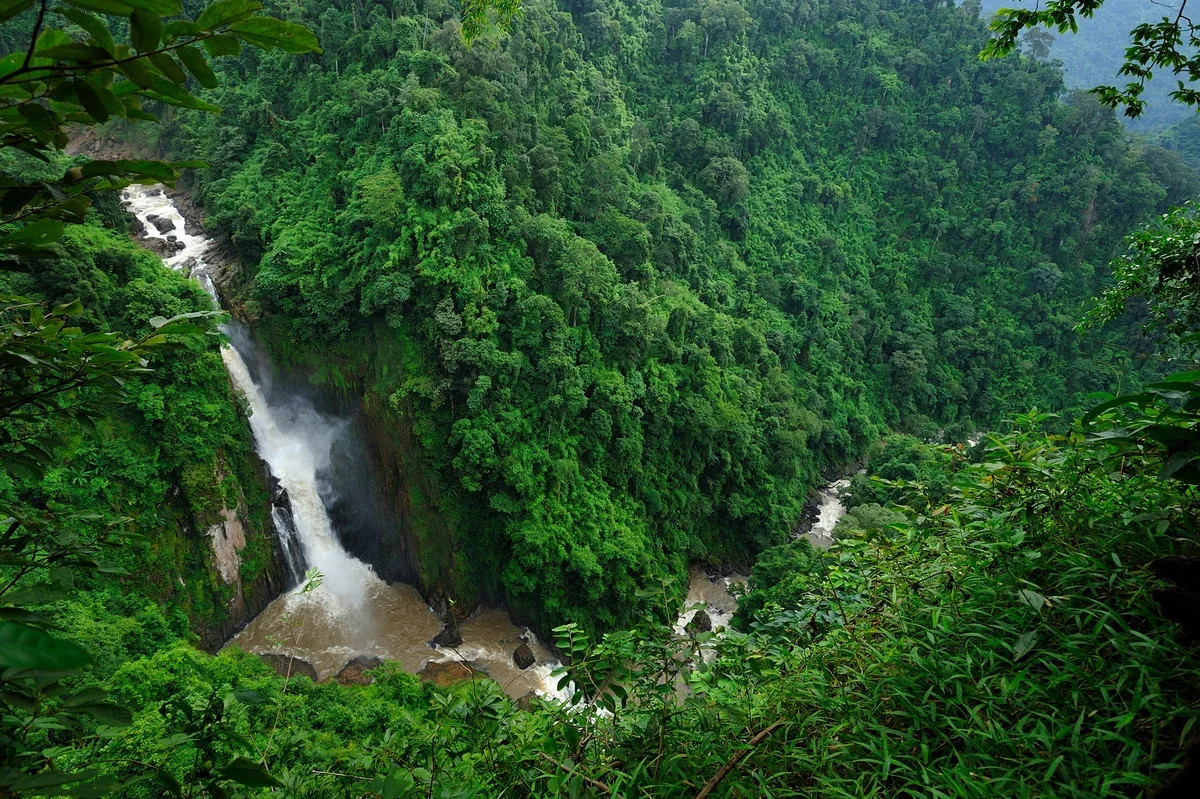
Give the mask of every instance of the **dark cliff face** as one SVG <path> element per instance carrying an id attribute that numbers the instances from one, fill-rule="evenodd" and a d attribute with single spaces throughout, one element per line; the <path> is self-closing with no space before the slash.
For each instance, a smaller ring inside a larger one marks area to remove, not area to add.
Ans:
<path id="1" fill-rule="evenodd" d="M 380 397 L 368 396 L 363 405 L 362 419 L 375 479 L 382 494 L 399 523 L 397 530 L 400 550 L 408 563 L 412 581 L 443 616 L 448 610 L 448 598 L 458 601 L 458 611 L 471 612 L 480 597 L 466 594 L 456 579 L 454 557 L 456 549 L 454 530 L 442 506 L 444 501 L 436 478 L 427 467 L 414 437 L 410 416 L 392 411 Z"/>
<path id="2" fill-rule="evenodd" d="M 332 448 L 330 465 L 318 475 L 330 487 L 326 509 L 341 544 L 355 557 L 371 565 L 381 578 L 389 582 L 419 583 L 419 568 L 407 527 L 405 509 L 396 506 L 390 495 L 389 487 L 378 477 L 376 465 L 380 458 L 377 451 L 383 448 L 371 439 L 365 414 L 357 412 L 342 429 Z"/>

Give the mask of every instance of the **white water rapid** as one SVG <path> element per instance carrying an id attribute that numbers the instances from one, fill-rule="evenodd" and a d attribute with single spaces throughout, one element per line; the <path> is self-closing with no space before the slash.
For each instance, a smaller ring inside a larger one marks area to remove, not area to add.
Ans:
<path id="1" fill-rule="evenodd" d="M 819 549 L 828 549 L 833 543 L 833 530 L 839 520 L 846 514 L 847 510 L 840 498 L 840 490 L 849 485 L 849 480 L 842 479 L 829 484 L 819 489 L 819 504 L 818 517 L 806 534 L 813 546 Z"/>
<path id="2" fill-rule="evenodd" d="M 221 351 L 233 384 L 246 397 L 251 411 L 250 424 L 258 453 L 287 494 L 288 503 L 276 504 L 273 514 L 290 577 L 296 588 L 279 597 L 230 642 L 261 655 L 281 651 L 308 660 L 322 678 L 335 674 L 355 655 L 372 655 L 400 662 L 408 671 L 419 671 L 430 661 L 463 660 L 497 680 L 514 697 L 532 691 L 556 696 L 556 685 L 550 674 L 559 664 L 528 630 L 517 629 L 502 611 L 485 609 L 459 624 L 464 643 L 452 650 L 432 649 L 426 643 L 441 630 L 441 620 L 410 585 L 384 583 L 370 566 L 347 553 L 341 544 L 328 514 L 320 472 L 329 465 L 331 449 L 348 421 L 323 415 L 302 397 L 277 398 L 261 385 L 247 363 L 254 346 L 247 332 L 234 322 L 225 329 L 233 342 Z M 185 219 L 161 187 L 132 186 L 124 194 L 126 206 L 145 226 L 143 237 L 165 251 L 163 263 L 196 279 L 219 308 L 219 298 L 204 257 L 212 245 L 206 235 L 188 233 Z M 526 640 L 538 661 L 524 672 L 513 664 L 512 652 Z M 323 581 L 315 590 L 304 592 L 304 568 L 318 569 Z"/>

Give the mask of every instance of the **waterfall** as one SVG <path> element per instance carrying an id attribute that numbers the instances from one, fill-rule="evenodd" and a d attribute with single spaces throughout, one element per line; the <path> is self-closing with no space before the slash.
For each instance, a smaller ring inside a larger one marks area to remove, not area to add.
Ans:
<path id="1" fill-rule="evenodd" d="M 222 347 L 221 354 L 234 386 L 245 396 L 251 411 L 249 420 L 258 452 L 285 493 L 288 503 L 274 502 L 272 512 L 290 579 L 299 584 L 307 566 L 318 569 L 324 580 L 318 595 L 327 611 L 339 615 L 361 611 L 367 596 L 383 585 L 370 566 L 350 556 L 337 541 L 321 493 L 317 473 L 329 463 L 330 449 L 344 421 L 323 416 L 301 397 L 293 397 L 271 404 L 245 362 L 254 347 L 249 335 L 239 323 L 231 322 L 222 329 L 233 342 Z M 220 301 L 203 256 L 212 244 L 206 236 L 187 233 L 187 223 L 169 197 L 161 190 L 134 186 L 124 193 L 127 206 L 145 226 L 147 239 L 159 239 L 168 245 L 164 263 L 197 279 L 218 308 Z"/>
<path id="2" fill-rule="evenodd" d="M 290 406 L 271 407 L 252 378 L 245 361 L 235 348 L 227 346 L 222 349 L 222 355 L 234 384 L 245 396 L 251 408 L 250 423 L 259 453 L 288 496 L 296 534 L 302 549 L 305 563 L 319 570 L 324 578 L 324 586 L 350 609 L 361 607 L 369 588 L 380 582 L 371 567 L 347 554 L 336 538 L 320 492 L 317 476 L 319 469 L 328 464 L 330 450 L 338 428 L 338 422 L 322 417 L 306 403 L 295 399 Z"/>
<path id="3" fill-rule="evenodd" d="M 332 676 L 355 654 L 371 654 L 396 661 L 411 672 L 419 672 L 428 662 L 464 659 L 491 676 L 515 698 L 531 691 L 562 698 L 551 675 L 558 663 L 529 630 L 515 627 L 503 611 L 483 609 L 458 625 L 464 643 L 455 649 L 431 650 L 429 642 L 444 625 L 413 586 L 385 583 L 369 565 L 349 554 L 339 540 L 327 509 L 335 497 L 320 476 L 329 469 L 334 442 L 346 440 L 348 421 L 322 414 L 303 396 L 271 385 L 272 370 L 243 324 L 231 321 L 223 329 L 231 341 L 220 351 L 233 385 L 244 395 L 250 408 L 249 422 L 259 456 L 267 463 L 274 481 L 271 512 L 292 591 L 280 596 L 242 630 L 232 642 L 251 652 L 272 653 L 286 642 L 287 651 L 309 661 L 323 677 Z M 145 226 L 144 238 L 163 253 L 164 264 L 197 280 L 218 308 L 221 304 L 204 257 L 212 242 L 201 233 L 188 233 L 186 221 L 161 187 L 133 186 L 124 193 L 125 205 Z M 524 642 L 536 653 L 537 664 L 523 671 L 514 665 L 512 651 Z M 316 590 L 304 594 L 301 584 L 307 567 L 319 570 L 324 580 Z"/>

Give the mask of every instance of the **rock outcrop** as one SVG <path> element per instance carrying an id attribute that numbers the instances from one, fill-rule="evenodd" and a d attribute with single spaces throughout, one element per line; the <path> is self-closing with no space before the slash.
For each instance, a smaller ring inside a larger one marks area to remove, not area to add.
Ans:
<path id="1" fill-rule="evenodd" d="M 513 653 L 513 661 L 518 668 L 525 670 L 536 664 L 536 658 L 528 644 L 522 643 Z"/>
<path id="2" fill-rule="evenodd" d="M 259 658 L 281 676 L 289 677 L 305 676 L 314 682 L 318 682 L 318 674 L 315 668 L 308 662 L 300 658 L 285 654 L 269 653 L 271 654 L 260 654 Z"/>
<path id="3" fill-rule="evenodd" d="M 151 215 L 147 215 L 147 221 L 161 234 L 165 235 L 177 229 L 174 221 L 165 216 Z M 168 241 L 172 238 L 168 236 Z"/>
<path id="4" fill-rule="evenodd" d="M 431 683 L 440 687 L 446 687 L 472 679 L 478 675 L 466 662 L 453 660 L 451 661 L 429 661 L 417 675 L 422 681 Z"/>
<path id="5" fill-rule="evenodd" d="M 439 633 L 432 640 L 430 644 L 439 647 L 456 647 L 461 645 L 463 640 L 458 630 L 456 625 L 447 623 Z"/>
<path id="6" fill-rule="evenodd" d="M 383 659 L 377 656 L 359 655 L 349 661 L 335 677 L 336 681 L 343 685 L 368 685 L 374 682 L 374 678 L 365 672 L 381 667 L 384 663 Z"/>
<path id="7" fill-rule="evenodd" d="M 711 618 L 704 609 L 697 611 L 690 622 L 686 626 L 687 631 L 692 634 L 712 632 L 713 628 Z"/>

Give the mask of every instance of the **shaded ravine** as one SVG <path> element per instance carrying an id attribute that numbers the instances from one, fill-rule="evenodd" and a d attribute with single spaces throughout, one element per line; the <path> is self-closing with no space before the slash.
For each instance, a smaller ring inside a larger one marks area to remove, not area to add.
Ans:
<path id="1" fill-rule="evenodd" d="M 354 656 L 367 655 L 398 662 L 408 671 L 418 673 L 429 663 L 462 660 L 496 680 L 512 697 L 535 693 L 559 696 L 551 673 L 560 664 L 529 630 L 515 626 L 504 610 L 483 608 L 457 625 L 463 643 L 453 648 L 432 648 L 428 642 L 443 628 L 443 622 L 411 584 L 384 582 L 372 567 L 347 552 L 327 509 L 349 497 L 333 495 L 329 481 L 323 478 L 335 446 L 349 440 L 351 420 L 319 412 L 303 393 L 266 387 L 271 378 L 270 367 L 245 326 L 233 320 L 224 328 L 231 341 L 221 352 L 233 383 L 247 400 L 256 448 L 277 482 L 272 512 L 291 586 L 228 642 L 256 654 L 286 653 L 307 660 L 322 679 L 336 675 Z M 143 238 L 162 254 L 165 264 L 196 279 L 218 308 L 221 302 L 204 256 L 213 244 L 203 233 L 189 233 L 186 221 L 162 188 L 134 186 L 125 192 L 126 206 L 145 226 Z M 741 573 L 710 579 L 698 566 L 689 570 L 689 593 L 674 628 L 681 636 L 702 602 L 714 629 L 728 626 L 737 606 L 729 585 L 747 579 Z M 845 510 L 838 497 L 841 481 L 822 488 L 818 517 L 806 534 L 816 547 L 827 548 L 832 542 L 832 529 Z M 527 642 L 538 662 L 525 671 L 513 663 L 513 650 Z M 323 578 L 314 590 L 304 591 L 304 573 L 311 567 Z"/>
<path id="2" fill-rule="evenodd" d="M 319 413 L 303 395 L 264 390 L 247 362 L 258 359 L 250 335 L 239 323 L 231 322 L 226 329 L 232 343 L 221 350 L 233 384 L 246 397 L 256 447 L 278 484 L 273 516 L 293 588 L 276 599 L 229 642 L 258 655 L 283 651 L 309 661 L 322 679 L 334 675 L 355 655 L 371 655 L 400 662 L 405 669 L 416 673 L 430 661 L 464 660 L 496 680 L 513 697 L 531 692 L 555 693 L 550 674 L 559 664 L 528 630 L 516 627 L 502 610 L 483 609 L 458 625 L 463 642 L 453 649 L 434 649 L 428 643 L 442 627 L 442 622 L 412 585 L 385 583 L 369 565 L 349 554 L 342 545 L 326 508 L 331 505 L 330 487 L 321 472 L 329 467 L 331 451 L 350 421 Z M 219 307 L 219 298 L 204 257 L 212 242 L 202 234 L 188 234 L 185 220 L 161 187 L 131 187 L 125 194 L 126 205 L 145 226 L 144 237 L 164 254 L 164 264 L 194 277 Z M 523 641 L 528 643 L 538 662 L 524 672 L 513 663 L 513 652 Z M 321 584 L 306 592 L 302 576 L 309 567 L 321 573 Z"/>

